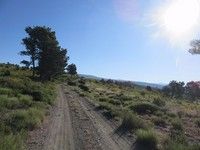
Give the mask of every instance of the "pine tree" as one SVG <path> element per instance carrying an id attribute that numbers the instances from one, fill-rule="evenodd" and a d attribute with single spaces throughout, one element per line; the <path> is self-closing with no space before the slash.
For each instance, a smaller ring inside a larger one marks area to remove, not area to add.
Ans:
<path id="1" fill-rule="evenodd" d="M 75 64 L 70 64 L 69 66 L 68 64 L 67 70 L 70 75 L 76 75 L 77 73 L 77 69 Z"/>
<path id="2" fill-rule="evenodd" d="M 30 27 L 26 28 L 26 32 L 28 30 L 29 35 L 28 39 L 33 39 L 28 41 L 31 43 L 25 44 L 27 48 L 30 44 L 36 51 L 37 56 L 36 59 L 38 62 L 38 71 L 41 79 L 44 80 L 49 80 L 54 77 L 58 75 L 63 73 L 67 64 L 69 57 L 65 56 L 67 55 L 67 50 L 62 48 L 59 46 L 59 42 L 57 41 L 56 36 L 54 31 L 51 31 L 51 28 L 43 26 L 44 27 L 37 26 L 32 28 Z"/>
<path id="3" fill-rule="evenodd" d="M 22 44 L 25 45 L 26 48 L 27 49 L 20 52 L 21 55 L 30 56 L 30 61 L 26 61 L 26 60 L 21 61 L 22 64 L 27 63 L 24 65 L 28 65 L 29 63 L 29 66 L 32 65 L 32 69 L 33 73 L 32 75 L 34 78 L 35 74 L 35 70 L 36 66 L 35 64 L 38 59 L 38 52 L 39 52 L 36 46 L 36 40 L 34 36 L 33 35 L 33 29 L 31 27 L 27 27 L 25 30 L 27 33 L 28 35 L 29 36 L 23 39 L 22 40 Z"/>

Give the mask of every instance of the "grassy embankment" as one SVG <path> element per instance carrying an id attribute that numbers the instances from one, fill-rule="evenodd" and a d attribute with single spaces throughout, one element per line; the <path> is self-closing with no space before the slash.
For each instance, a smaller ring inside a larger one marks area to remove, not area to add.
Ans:
<path id="1" fill-rule="evenodd" d="M 136 146 L 140 149 L 156 149 L 179 150 L 199 150 L 200 146 L 197 145 L 200 140 L 200 104 L 197 102 L 192 102 L 182 99 L 173 99 L 166 97 L 160 92 L 156 90 L 147 90 L 144 88 L 136 86 L 134 88 L 130 87 L 121 86 L 114 84 L 102 83 L 102 82 L 93 80 L 76 78 L 77 77 L 67 77 L 67 82 L 75 92 L 76 91 L 80 96 L 90 98 L 95 104 L 97 108 L 104 116 L 117 122 L 120 124 L 119 130 L 126 132 L 131 132 L 136 139 Z"/>
<path id="2" fill-rule="evenodd" d="M 31 71 L 27 69 L 24 69 L 14 65 L 0 64 L 0 150 L 21 150 L 26 149 L 25 140 L 27 136 L 27 131 L 32 130 L 37 127 L 41 124 L 47 112 L 49 106 L 52 105 L 55 98 L 55 86 L 52 82 L 44 83 L 39 82 L 31 80 Z"/>

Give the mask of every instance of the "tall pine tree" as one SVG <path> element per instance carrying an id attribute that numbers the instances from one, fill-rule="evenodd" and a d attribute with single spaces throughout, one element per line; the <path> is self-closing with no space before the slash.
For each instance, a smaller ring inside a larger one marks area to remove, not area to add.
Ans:
<path id="1" fill-rule="evenodd" d="M 38 72 L 42 80 L 49 80 L 54 77 L 58 75 L 63 73 L 67 64 L 69 57 L 65 56 L 67 55 L 67 50 L 60 47 L 59 44 L 59 43 L 56 38 L 55 32 L 51 30 L 51 28 L 43 26 L 44 27 L 37 26 L 35 27 L 30 27 L 26 28 L 26 32 L 28 28 L 28 31 L 30 32 L 27 32 L 29 35 L 28 39 L 32 39 L 34 40 L 30 40 L 30 44 L 29 45 L 33 45 L 37 53 L 37 57 L 36 58 L 38 66 Z M 26 46 L 27 47 L 28 47 L 28 44 L 24 43 Z"/>

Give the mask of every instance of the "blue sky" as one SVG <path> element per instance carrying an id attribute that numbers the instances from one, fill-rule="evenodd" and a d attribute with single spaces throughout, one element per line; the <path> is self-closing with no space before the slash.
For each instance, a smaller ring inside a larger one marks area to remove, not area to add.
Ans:
<path id="1" fill-rule="evenodd" d="M 96 0 L 41 0 L 0 0 L 0 62 L 4 62 L 19 63 L 23 58 L 17 54 L 25 48 L 21 44 L 21 39 L 26 36 L 24 29 L 27 26 L 43 25 L 51 27 L 55 31 L 61 46 L 68 49 L 68 53 L 70 57 L 70 63 L 76 63 L 79 73 L 88 74 L 109 78 L 151 82 L 160 83 L 166 83 L 172 80 L 188 81 L 193 80 L 199 80 L 200 74 L 200 56 L 193 56 L 187 52 L 189 46 L 190 40 L 183 40 L 173 44 L 169 39 L 163 36 L 155 36 L 163 30 L 153 25 L 149 16 L 153 15 L 153 10 L 161 4 L 162 0 L 126 0 Z M 197 34 L 191 38 L 200 38 Z"/>

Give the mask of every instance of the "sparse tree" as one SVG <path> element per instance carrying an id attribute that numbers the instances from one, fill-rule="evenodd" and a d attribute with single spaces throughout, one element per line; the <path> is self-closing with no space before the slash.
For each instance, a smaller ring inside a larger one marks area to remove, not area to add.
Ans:
<path id="1" fill-rule="evenodd" d="M 146 90 L 148 91 L 152 91 L 152 90 L 151 86 L 146 86 Z"/>
<path id="2" fill-rule="evenodd" d="M 169 85 L 165 86 L 162 90 L 163 91 L 165 95 L 177 98 L 182 98 L 184 94 L 185 90 L 185 86 L 184 88 L 185 83 L 183 82 L 178 82 L 173 80 L 173 81 L 170 82 Z"/>
<path id="3" fill-rule="evenodd" d="M 67 70 L 70 75 L 76 75 L 77 73 L 77 69 L 75 64 L 70 64 L 69 66 L 68 64 Z"/>
<path id="4" fill-rule="evenodd" d="M 200 82 L 196 82 L 193 81 L 189 82 L 188 82 L 185 87 L 185 93 L 187 97 L 188 98 L 192 100 L 196 100 L 196 99 L 200 98 Z"/>
<path id="5" fill-rule="evenodd" d="M 185 88 L 184 87 L 185 83 L 183 82 L 171 81 L 169 84 L 169 86 L 171 90 L 171 96 L 177 98 L 181 98 L 183 96 Z"/>

